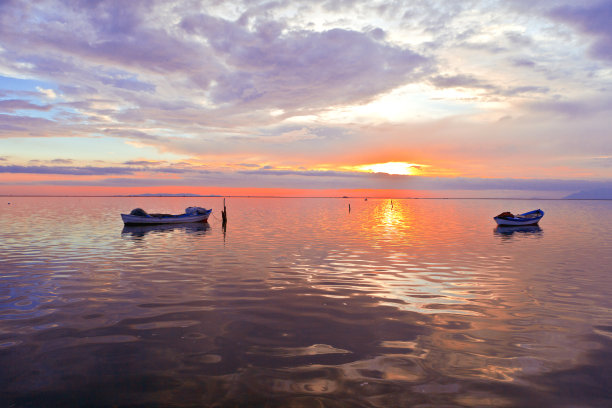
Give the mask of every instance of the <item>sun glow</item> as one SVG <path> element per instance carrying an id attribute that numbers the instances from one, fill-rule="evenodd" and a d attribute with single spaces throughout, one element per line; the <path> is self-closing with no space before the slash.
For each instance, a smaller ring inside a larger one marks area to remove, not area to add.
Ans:
<path id="1" fill-rule="evenodd" d="M 420 173 L 420 169 L 424 166 L 418 164 L 402 162 L 389 162 L 385 163 L 370 164 L 356 167 L 362 171 L 368 171 L 376 173 L 384 173 L 394 175 L 416 175 Z"/>

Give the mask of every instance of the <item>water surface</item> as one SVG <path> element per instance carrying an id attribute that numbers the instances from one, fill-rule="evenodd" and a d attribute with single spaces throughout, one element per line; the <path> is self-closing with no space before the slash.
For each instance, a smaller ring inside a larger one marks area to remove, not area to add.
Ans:
<path id="1" fill-rule="evenodd" d="M 13 407 L 116 406 L 237 407 L 385 407 L 440 406 L 605 407 L 612 406 L 612 278 L 611 201 L 310 199 L 231 198 L 227 202 L 229 221 L 225 230 L 220 223 L 221 198 L 4 198 L 0 213 L 0 400 Z M 209 223 L 178 226 L 124 227 L 118 215 L 139 206 L 150 212 L 180 212 L 192 204 L 214 209 Z M 546 214 L 539 227 L 497 229 L 491 217 L 505 210 L 520 212 L 542 207 Z"/>

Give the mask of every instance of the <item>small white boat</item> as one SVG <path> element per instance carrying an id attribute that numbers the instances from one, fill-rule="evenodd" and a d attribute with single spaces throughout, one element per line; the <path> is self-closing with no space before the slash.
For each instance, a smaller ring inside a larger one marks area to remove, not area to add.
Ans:
<path id="1" fill-rule="evenodd" d="M 541 209 L 537 209 L 532 211 L 521 214 L 515 215 L 509 212 L 504 212 L 493 218 L 499 226 L 519 226 L 536 225 L 541 219 L 544 215 L 544 213 Z"/>
<path id="2" fill-rule="evenodd" d="M 132 210 L 130 214 L 121 214 L 121 217 L 125 225 L 143 225 L 166 224 L 206 222 L 212 210 L 199 207 L 187 207 L 184 214 L 173 215 L 171 214 L 149 214 L 145 211 L 139 208 Z"/>

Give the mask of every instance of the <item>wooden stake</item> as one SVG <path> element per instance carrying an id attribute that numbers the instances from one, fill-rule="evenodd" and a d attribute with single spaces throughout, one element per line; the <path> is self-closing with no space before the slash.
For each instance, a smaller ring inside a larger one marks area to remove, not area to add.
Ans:
<path id="1" fill-rule="evenodd" d="M 225 202 L 225 197 L 223 202 L 222 219 L 222 225 L 225 226 L 227 222 L 227 212 Z"/>

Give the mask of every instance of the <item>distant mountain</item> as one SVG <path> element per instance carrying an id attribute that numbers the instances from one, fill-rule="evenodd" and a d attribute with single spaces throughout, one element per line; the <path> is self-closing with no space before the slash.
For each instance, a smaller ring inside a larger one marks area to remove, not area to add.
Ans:
<path id="1" fill-rule="evenodd" d="M 563 198 L 565 199 L 608 199 L 612 200 L 612 188 L 602 188 L 600 189 L 584 190 L 569 195 Z"/>
<path id="2" fill-rule="evenodd" d="M 126 197 L 222 197 L 221 195 L 217 195 L 213 194 L 209 195 L 205 195 L 186 193 L 171 194 L 169 193 L 145 193 L 143 194 L 126 195 L 128 196 Z"/>

